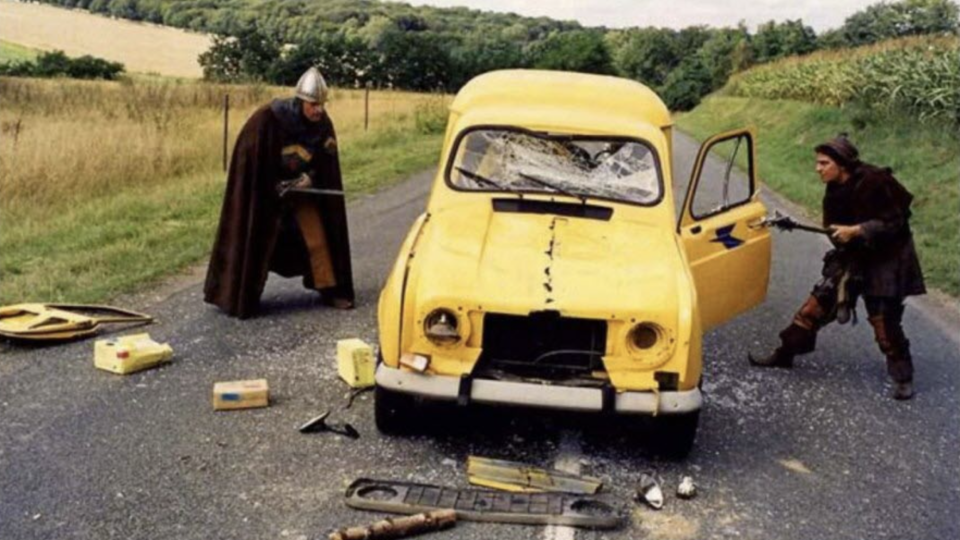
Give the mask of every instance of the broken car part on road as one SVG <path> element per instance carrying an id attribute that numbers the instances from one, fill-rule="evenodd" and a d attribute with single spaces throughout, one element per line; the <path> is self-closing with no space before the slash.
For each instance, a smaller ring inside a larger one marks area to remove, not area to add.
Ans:
<path id="1" fill-rule="evenodd" d="M 306 433 L 329 432 L 345 436 L 351 439 L 360 439 L 360 434 L 350 423 L 336 424 L 328 424 L 326 420 L 330 416 L 330 411 L 324 411 L 324 412 L 301 425 L 298 429 L 301 433 Z"/>
<path id="2" fill-rule="evenodd" d="M 678 486 L 676 494 L 680 499 L 691 499 L 695 497 L 697 493 L 697 487 L 692 477 L 688 476 L 683 476 Z"/>
<path id="3" fill-rule="evenodd" d="M 582 494 L 595 494 L 602 488 L 602 481 L 596 478 L 581 476 L 557 470 L 547 470 L 516 462 L 469 456 L 467 463 L 467 473 L 471 484 L 513 492 L 526 492 L 530 493 L 547 492 Z"/>
<path id="4" fill-rule="evenodd" d="M 651 474 L 646 473 L 641 475 L 636 496 L 637 500 L 644 503 L 657 510 L 662 509 L 664 501 L 661 485 L 662 481 Z"/>
<path id="5" fill-rule="evenodd" d="M 51 342 L 72 340 L 87 337 L 96 334 L 102 324 L 112 323 L 133 324 L 145 324 L 154 321 L 151 316 L 110 306 L 70 304 L 25 303 L 15 305 L 0 307 L 0 336 L 15 340 Z"/>
<path id="6" fill-rule="evenodd" d="M 457 513 L 453 510 L 445 509 L 399 518 L 390 518 L 379 521 L 367 527 L 354 527 L 335 531 L 328 536 L 329 540 L 361 540 L 374 539 L 401 538 L 414 535 L 453 527 L 457 520 Z"/>
<path id="7" fill-rule="evenodd" d="M 593 497 L 553 493 L 508 493 L 471 489 L 457 489 L 417 483 L 364 479 L 358 479 L 348 487 L 345 496 L 345 503 L 352 508 L 404 514 L 412 514 L 438 509 L 454 509 L 461 520 L 538 525 L 559 525 L 599 529 L 613 529 L 622 525 L 624 519 L 613 507 Z"/>

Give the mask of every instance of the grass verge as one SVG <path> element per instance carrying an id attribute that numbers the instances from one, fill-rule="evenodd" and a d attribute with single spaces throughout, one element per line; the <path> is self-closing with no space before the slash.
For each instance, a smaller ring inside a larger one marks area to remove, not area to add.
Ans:
<path id="1" fill-rule="evenodd" d="M 8 62 L 29 61 L 34 59 L 38 54 L 37 50 L 6 41 L 0 40 L 0 63 Z"/>
<path id="2" fill-rule="evenodd" d="M 937 288 L 955 297 L 960 295 L 960 225 L 960 185 L 957 174 L 957 165 L 960 161 L 960 137 L 948 122 L 918 121 L 914 118 L 880 115 L 852 108 L 838 108 L 799 102 L 711 96 L 694 110 L 677 118 L 678 128 L 701 140 L 715 133 L 748 125 L 756 126 L 758 133 L 757 150 L 759 173 L 764 182 L 774 190 L 819 216 L 823 187 L 814 171 L 812 147 L 842 132 L 847 132 L 860 149 L 862 160 L 878 165 L 892 167 L 896 176 L 915 196 L 911 223 L 928 286 Z"/>
<path id="3" fill-rule="evenodd" d="M 22 230 L 12 223 L 0 238 L 0 281 L 3 285 L 2 304 L 26 301 L 101 302 L 120 294 L 144 288 L 167 276 L 208 257 L 218 220 L 224 186 L 224 174 L 215 172 L 180 177 L 158 186 L 139 186 L 108 197 L 92 200 L 50 216 L 41 226 Z M 345 142 L 342 151 L 346 189 L 350 197 L 370 192 L 430 166 L 435 162 L 442 135 L 402 132 L 382 132 Z"/>

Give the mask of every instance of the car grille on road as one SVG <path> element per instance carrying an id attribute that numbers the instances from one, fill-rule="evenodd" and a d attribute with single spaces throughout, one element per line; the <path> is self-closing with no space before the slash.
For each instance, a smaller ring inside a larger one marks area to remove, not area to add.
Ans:
<path id="1" fill-rule="evenodd" d="M 606 321 L 560 317 L 557 312 L 539 312 L 526 316 L 487 314 L 484 319 L 482 346 L 483 350 L 478 367 L 480 373 L 499 372 L 530 377 L 562 379 L 590 374 L 604 369 L 602 359 L 605 351 L 607 326 Z"/>

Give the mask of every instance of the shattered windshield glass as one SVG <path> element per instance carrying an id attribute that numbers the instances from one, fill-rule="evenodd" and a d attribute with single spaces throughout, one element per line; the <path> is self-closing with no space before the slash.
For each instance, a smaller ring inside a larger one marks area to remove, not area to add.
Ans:
<path id="1" fill-rule="evenodd" d="M 454 153 L 454 161 L 449 173 L 449 180 L 454 187 L 468 190 L 557 193 L 582 199 L 593 198 L 611 199 L 641 204 L 652 204 L 658 202 L 662 193 L 654 154 L 650 147 L 637 141 L 614 138 L 580 137 L 568 135 L 551 135 L 514 130 L 488 128 L 471 131 L 463 137 Z"/>

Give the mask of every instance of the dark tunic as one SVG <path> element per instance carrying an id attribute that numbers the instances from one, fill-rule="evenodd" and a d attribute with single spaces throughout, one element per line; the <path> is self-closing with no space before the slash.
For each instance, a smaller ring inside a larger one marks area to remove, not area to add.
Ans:
<path id="1" fill-rule="evenodd" d="M 894 177 L 889 169 L 861 163 L 846 182 L 828 184 L 823 203 L 824 225 L 860 225 L 864 234 L 844 247 L 852 257 L 863 278 L 862 295 L 869 297 L 901 298 L 926 293 L 924 281 L 909 225 L 910 207 L 913 197 Z"/>
<path id="2" fill-rule="evenodd" d="M 309 255 L 299 227 L 293 219 L 290 201 L 281 198 L 277 189 L 278 182 L 308 174 L 316 188 L 342 190 L 342 182 L 333 123 L 326 114 L 321 122 L 313 123 L 303 117 L 296 100 L 276 101 L 257 110 L 240 131 L 232 156 L 220 221 L 205 282 L 205 301 L 217 305 L 230 315 L 245 318 L 255 314 L 269 271 L 274 271 L 288 277 L 304 276 L 304 287 L 314 288 Z M 325 299 L 340 298 L 353 301 L 354 295 L 345 203 L 342 197 L 309 197 L 299 194 L 295 203 L 308 206 L 319 215 L 333 268 L 336 286 L 322 290 Z"/>

